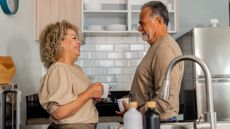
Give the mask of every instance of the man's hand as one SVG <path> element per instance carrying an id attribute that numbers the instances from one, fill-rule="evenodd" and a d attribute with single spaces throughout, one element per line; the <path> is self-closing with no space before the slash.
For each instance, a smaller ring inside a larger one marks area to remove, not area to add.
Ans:
<path id="1" fill-rule="evenodd" d="M 93 100 L 97 102 L 100 102 L 104 99 L 100 98 L 94 98 Z"/>
<path id="2" fill-rule="evenodd" d="M 128 110 L 128 103 L 125 103 L 127 102 L 123 100 L 122 103 L 124 107 L 124 111 L 123 112 L 117 111 L 114 112 L 119 116 L 123 117 L 123 116 Z"/>

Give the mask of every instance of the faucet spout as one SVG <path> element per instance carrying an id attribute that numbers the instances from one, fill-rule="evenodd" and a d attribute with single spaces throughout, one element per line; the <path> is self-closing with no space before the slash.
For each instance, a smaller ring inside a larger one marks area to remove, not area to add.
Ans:
<path id="1" fill-rule="evenodd" d="M 206 93 L 206 97 L 208 102 L 206 103 L 208 104 L 207 107 L 208 114 L 207 115 L 207 122 L 209 122 L 211 127 L 211 129 L 216 129 L 216 114 L 214 111 L 213 91 L 212 85 L 211 74 L 206 64 L 199 58 L 195 56 L 191 55 L 181 55 L 183 56 L 179 56 L 172 60 L 167 68 L 165 75 L 165 78 L 163 82 L 162 89 L 160 97 L 163 99 L 167 100 L 169 99 L 170 79 L 170 74 L 172 70 L 173 67 L 179 62 L 185 60 L 190 60 L 195 62 L 199 64 L 203 70 L 204 71 L 205 79 Z"/>

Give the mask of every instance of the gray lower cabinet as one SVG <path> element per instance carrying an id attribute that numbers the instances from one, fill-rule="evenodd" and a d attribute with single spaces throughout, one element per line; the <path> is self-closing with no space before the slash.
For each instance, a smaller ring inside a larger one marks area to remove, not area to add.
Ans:
<path id="1" fill-rule="evenodd" d="M 22 124 L 21 129 L 47 129 L 49 125 L 47 124 L 43 125 L 23 125 Z"/>

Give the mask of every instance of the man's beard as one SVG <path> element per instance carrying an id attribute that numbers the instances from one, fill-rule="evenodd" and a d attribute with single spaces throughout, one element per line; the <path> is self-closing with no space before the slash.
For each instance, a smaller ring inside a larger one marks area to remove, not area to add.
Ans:
<path id="1" fill-rule="evenodd" d="M 142 33 L 142 37 L 143 41 L 148 41 L 149 39 L 149 34 L 147 33 L 143 34 Z"/>

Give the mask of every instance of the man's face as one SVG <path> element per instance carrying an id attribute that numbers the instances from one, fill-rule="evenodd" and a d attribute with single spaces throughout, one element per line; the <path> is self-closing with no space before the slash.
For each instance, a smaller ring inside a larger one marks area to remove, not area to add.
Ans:
<path id="1" fill-rule="evenodd" d="M 147 7 L 143 9 L 140 14 L 139 23 L 138 31 L 142 33 L 142 36 L 143 40 L 148 42 L 149 43 L 154 42 L 155 37 L 156 27 L 158 23 L 155 22 L 155 18 L 151 17 L 152 10 L 149 8 Z"/>

